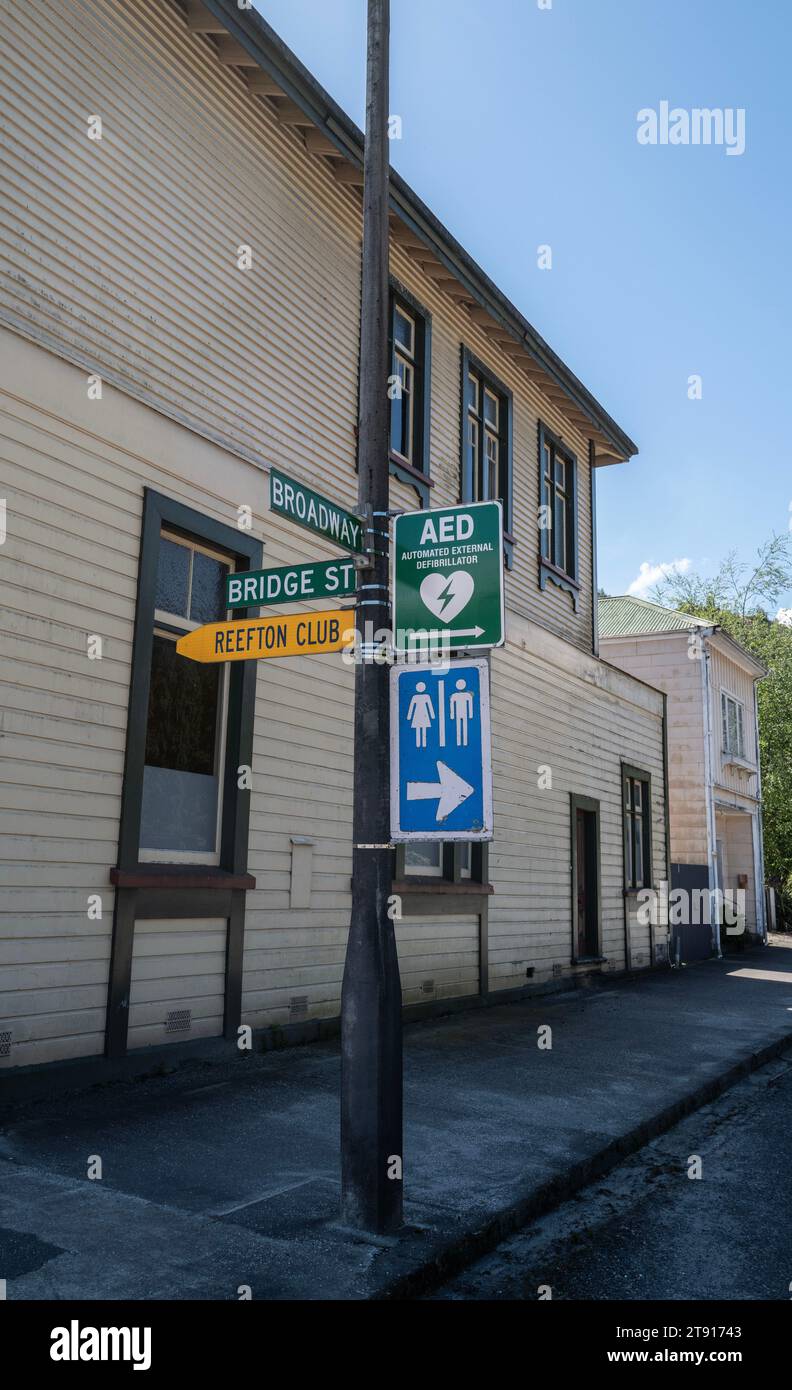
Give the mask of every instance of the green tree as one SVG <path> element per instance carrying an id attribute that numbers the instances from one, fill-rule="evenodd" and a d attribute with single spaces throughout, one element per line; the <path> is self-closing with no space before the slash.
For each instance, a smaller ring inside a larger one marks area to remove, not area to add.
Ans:
<path id="1" fill-rule="evenodd" d="M 720 627 L 755 656 L 768 669 L 768 675 L 758 683 L 758 700 L 766 876 L 783 887 L 787 918 L 792 922 L 792 627 L 769 616 L 767 608 L 776 608 L 781 595 L 792 586 L 792 535 L 774 535 L 760 547 L 753 562 L 741 561 L 735 552 L 729 553 L 711 580 L 694 573 L 669 576 L 658 585 L 652 597 L 659 603 L 698 616 Z"/>

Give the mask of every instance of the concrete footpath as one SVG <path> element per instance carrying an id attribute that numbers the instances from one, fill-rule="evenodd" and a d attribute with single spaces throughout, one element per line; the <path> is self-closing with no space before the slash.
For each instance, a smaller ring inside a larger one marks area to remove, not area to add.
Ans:
<path id="1" fill-rule="evenodd" d="M 405 1033 L 405 1231 L 392 1240 L 367 1239 L 338 1226 L 339 1055 L 334 1042 L 181 1067 L 170 1075 L 106 1084 L 59 1097 L 4 1106 L 0 1134 L 0 1273 L 9 1299 L 239 1299 L 248 1287 L 254 1299 L 355 1299 L 414 1296 L 431 1288 L 535 1215 L 553 1206 L 754 1068 L 792 1045 L 792 942 L 777 937 L 771 946 L 700 965 L 409 1026 Z M 552 1027 L 552 1050 L 538 1049 L 537 1029 Z M 101 1180 L 86 1174 L 101 1159 Z"/>

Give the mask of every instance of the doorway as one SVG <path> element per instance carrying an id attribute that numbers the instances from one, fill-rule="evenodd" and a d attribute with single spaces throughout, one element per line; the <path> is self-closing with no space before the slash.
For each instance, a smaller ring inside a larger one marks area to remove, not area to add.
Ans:
<path id="1" fill-rule="evenodd" d="M 599 802 L 589 798 L 573 795 L 571 799 L 572 823 L 572 898 L 573 932 L 573 961 L 601 959 L 600 924 L 600 887 Z"/>

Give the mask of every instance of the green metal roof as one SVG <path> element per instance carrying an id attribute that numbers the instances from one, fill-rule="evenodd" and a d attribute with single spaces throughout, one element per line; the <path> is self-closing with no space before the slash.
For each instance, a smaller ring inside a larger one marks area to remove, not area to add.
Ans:
<path id="1" fill-rule="evenodd" d="M 690 630 L 696 627 L 713 627 L 712 623 L 694 616 L 666 608 L 654 603 L 628 595 L 608 597 L 600 597 L 598 601 L 598 617 L 599 635 L 604 638 Z"/>

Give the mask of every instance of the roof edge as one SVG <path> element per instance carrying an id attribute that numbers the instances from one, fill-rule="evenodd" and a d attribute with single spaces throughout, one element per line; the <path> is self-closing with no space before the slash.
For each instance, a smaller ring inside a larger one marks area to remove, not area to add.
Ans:
<path id="1" fill-rule="evenodd" d="M 401 176 L 390 170 L 390 203 L 394 212 L 421 238 L 463 285 L 475 300 L 521 342 L 527 351 L 613 447 L 614 455 L 604 454 L 602 463 L 627 460 L 638 453 L 638 447 L 591 393 L 445 227 Z M 235 0 L 199 0 L 206 10 L 210 11 L 292 100 L 303 110 L 351 162 L 363 167 L 364 134 L 256 10 L 240 10 Z"/>

